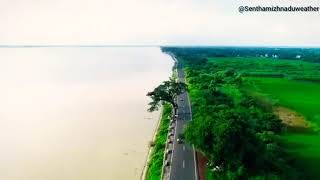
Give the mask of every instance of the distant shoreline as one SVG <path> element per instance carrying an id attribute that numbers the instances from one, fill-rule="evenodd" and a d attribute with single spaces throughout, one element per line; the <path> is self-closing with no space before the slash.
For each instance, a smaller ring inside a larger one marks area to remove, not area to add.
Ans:
<path id="1" fill-rule="evenodd" d="M 50 47 L 51 48 L 68 47 L 91 47 L 95 48 L 104 47 L 160 47 L 160 45 L 0 45 L 0 48 L 46 48 Z"/>
<path id="2" fill-rule="evenodd" d="M 188 45 L 176 44 L 177 45 L 146 44 L 94 44 L 83 45 L 75 44 L 71 44 L 67 45 L 59 44 L 46 44 L 42 45 L 38 44 L 27 44 L 23 45 L 15 44 L 9 45 L 11 44 L 0 44 L 0 48 L 47 48 L 68 47 L 96 47 L 94 48 L 105 47 L 168 47 L 189 48 L 287 48 L 291 49 L 289 48 L 315 49 L 319 49 L 320 47 L 320 46 L 303 46 L 305 45 L 298 46 L 278 45 L 191 45 L 193 44 Z"/>

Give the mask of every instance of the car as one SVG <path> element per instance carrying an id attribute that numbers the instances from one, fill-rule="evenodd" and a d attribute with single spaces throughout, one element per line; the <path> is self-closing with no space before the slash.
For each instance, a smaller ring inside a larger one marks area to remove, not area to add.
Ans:
<path id="1" fill-rule="evenodd" d="M 183 139 L 179 138 L 178 137 L 177 141 L 180 145 L 181 144 L 183 143 Z"/>
<path id="2" fill-rule="evenodd" d="M 165 166 L 170 166 L 170 161 L 169 160 L 165 160 Z"/>
<path id="3" fill-rule="evenodd" d="M 167 149 L 166 153 L 168 154 L 172 153 L 172 150 L 171 149 Z"/>
<path id="4" fill-rule="evenodd" d="M 179 133 L 178 136 L 177 142 L 180 144 L 183 143 L 185 138 L 183 133 Z"/>

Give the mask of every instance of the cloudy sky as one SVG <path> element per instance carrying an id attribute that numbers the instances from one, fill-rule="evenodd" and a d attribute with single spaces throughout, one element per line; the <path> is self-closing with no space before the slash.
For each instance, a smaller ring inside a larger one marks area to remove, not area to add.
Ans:
<path id="1" fill-rule="evenodd" d="M 238 13 L 238 5 L 309 5 L 320 6 L 320 2 L 316 0 L 264 0 L 0 0 L 0 44 L 152 44 L 175 45 L 278 45 L 301 46 L 320 46 L 320 13 Z"/>

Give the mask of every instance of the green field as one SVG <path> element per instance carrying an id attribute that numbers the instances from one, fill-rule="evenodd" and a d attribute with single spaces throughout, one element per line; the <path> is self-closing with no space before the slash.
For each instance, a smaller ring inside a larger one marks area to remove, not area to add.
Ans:
<path id="1" fill-rule="evenodd" d="M 210 63 L 215 70 L 224 70 L 230 68 L 234 68 L 245 76 L 256 77 L 283 77 L 291 79 L 307 80 L 320 82 L 320 64 L 294 60 L 288 60 L 267 58 L 253 57 L 230 57 L 226 58 L 208 58 Z"/>
<path id="2" fill-rule="evenodd" d="M 252 77 L 246 78 L 252 81 L 257 91 L 264 93 L 268 97 L 272 98 L 279 105 L 285 106 L 298 112 L 302 114 L 309 121 L 313 123 L 316 127 L 320 125 L 320 84 L 316 83 L 307 82 L 290 80 L 281 78 L 250 78 Z M 306 172 L 311 176 L 310 178 L 320 177 L 320 171 L 318 170 L 320 166 L 320 135 L 316 134 L 311 134 L 297 133 L 287 132 L 283 137 L 290 153 L 297 159 L 297 166 L 302 169 Z"/>
<path id="3" fill-rule="evenodd" d="M 214 68 L 221 70 L 230 68 L 234 68 L 244 76 L 248 87 L 252 91 L 257 92 L 265 98 L 270 100 L 272 104 L 286 107 L 297 112 L 306 118 L 306 119 L 312 126 L 314 133 L 298 132 L 294 132 L 288 131 L 282 136 L 285 144 L 289 152 L 296 160 L 295 166 L 302 170 L 306 179 L 320 179 L 320 173 L 319 169 L 320 165 L 320 137 L 319 133 L 320 121 L 320 85 L 319 80 L 320 70 L 320 64 L 300 61 L 278 60 L 263 58 L 209 58 L 209 61 Z"/>
<path id="4" fill-rule="evenodd" d="M 276 101 L 281 105 L 287 107 L 296 111 L 300 113 L 306 117 L 308 121 L 315 123 L 316 125 L 320 125 L 320 84 L 318 83 L 307 82 L 301 81 L 297 81 L 280 78 L 256 78 L 258 77 L 251 78 L 250 76 L 249 80 L 253 81 L 255 86 L 258 91 L 265 94 Z"/>
<path id="5" fill-rule="evenodd" d="M 320 177 L 320 173 L 319 169 L 320 165 L 320 137 L 319 135 L 309 134 L 297 134 L 289 133 L 283 136 L 284 138 L 289 151 L 296 159 L 296 167 L 303 170 L 304 174 L 308 175 L 308 179 L 319 179 Z"/>

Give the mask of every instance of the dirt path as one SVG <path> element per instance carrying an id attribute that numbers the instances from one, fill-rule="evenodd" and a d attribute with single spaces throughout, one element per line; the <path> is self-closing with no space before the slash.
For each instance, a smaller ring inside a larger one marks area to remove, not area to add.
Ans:
<path id="1" fill-rule="evenodd" d="M 288 126 L 292 127 L 301 128 L 309 128 L 310 126 L 306 119 L 301 115 L 298 113 L 297 112 L 285 107 L 283 107 L 279 106 L 281 107 L 277 107 L 274 109 L 274 113 L 282 120 L 282 122 Z"/>

